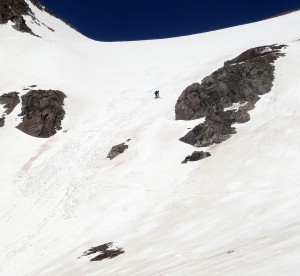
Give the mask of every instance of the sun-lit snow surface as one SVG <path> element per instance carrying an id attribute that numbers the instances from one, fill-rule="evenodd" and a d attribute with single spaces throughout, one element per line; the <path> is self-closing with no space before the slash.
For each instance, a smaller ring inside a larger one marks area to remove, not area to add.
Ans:
<path id="1" fill-rule="evenodd" d="M 61 131 L 51 139 L 39 139 L 28 136 L 12 127 L 18 123 L 13 118 L 20 113 L 20 106 L 7 118 L 5 127 L 0 130 L 0 275 L 230 275 L 297 275 L 300 268 L 299 258 L 300 254 L 300 171 L 300 49 L 300 12 L 257 23 L 199 35 L 156 41 L 105 43 L 89 40 L 56 19 L 32 7 L 38 19 L 57 32 L 27 23 L 42 39 L 13 30 L 10 25 L 0 26 L 0 92 L 22 91 L 24 87 L 35 84 L 41 89 L 60 89 L 68 96 L 65 102 L 66 117 Z M 248 48 L 273 43 L 287 43 L 286 56 L 277 61 L 274 87 L 270 93 L 263 96 L 251 114 L 251 122 L 237 126 L 238 133 L 224 143 L 210 147 L 213 156 L 197 163 L 181 164 L 183 158 L 195 149 L 177 140 L 198 122 L 174 121 L 174 106 L 179 95 L 190 84 L 200 80 Z M 88 248 L 112 241 L 127 252 L 114 259 L 93 263 L 84 257 L 77 259 Z M 111 161 L 105 157 L 113 145 L 124 142 L 132 138 L 125 153 Z M 161 92 L 161 99 L 155 101 L 153 93 L 158 88 Z"/>

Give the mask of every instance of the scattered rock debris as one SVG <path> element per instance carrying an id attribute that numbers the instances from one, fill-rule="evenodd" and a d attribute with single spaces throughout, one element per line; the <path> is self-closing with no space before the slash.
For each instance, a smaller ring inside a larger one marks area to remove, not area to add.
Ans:
<path id="1" fill-rule="evenodd" d="M 107 156 L 110 160 L 114 159 L 115 157 L 121 154 L 127 149 L 128 149 L 129 146 L 124 143 L 121 143 L 121 144 L 113 146 Z"/>
<path id="2" fill-rule="evenodd" d="M 114 246 L 115 245 L 111 242 L 109 243 L 103 244 L 99 246 L 93 247 L 83 253 L 82 257 L 85 256 L 94 255 L 92 254 L 96 254 L 98 255 L 90 259 L 91 262 L 96 261 L 101 261 L 105 259 L 111 259 L 116 257 L 126 252 L 121 248 Z"/>
<path id="3" fill-rule="evenodd" d="M 193 161 L 198 161 L 211 156 L 212 155 L 208 152 L 198 151 L 194 151 L 192 154 L 187 156 L 182 162 L 182 163 L 186 163 L 190 161 L 195 162 Z"/>
<path id="4" fill-rule="evenodd" d="M 229 138 L 236 133 L 235 123 L 244 123 L 250 121 L 250 116 L 248 111 L 254 109 L 256 102 L 260 99 L 260 95 L 270 92 L 273 85 L 274 75 L 275 68 L 273 64 L 278 58 L 286 55 L 280 51 L 287 45 L 272 45 L 253 48 L 246 51 L 234 59 L 225 62 L 223 67 L 203 79 L 201 84 L 195 83 L 186 88 L 181 95 L 178 100 L 175 107 L 176 120 L 191 120 L 205 117 L 205 121 L 195 127 L 179 140 L 197 147 L 206 147 L 215 144 L 221 143 Z"/>

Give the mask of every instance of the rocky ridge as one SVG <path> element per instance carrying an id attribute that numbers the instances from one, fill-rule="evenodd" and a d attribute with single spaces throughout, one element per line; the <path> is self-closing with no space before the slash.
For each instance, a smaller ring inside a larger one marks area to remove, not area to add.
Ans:
<path id="1" fill-rule="evenodd" d="M 211 156 L 212 155 L 208 152 L 198 151 L 194 151 L 192 154 L 187 156 L 182 162 L 183 163 L 193 162 L 201 160 L 205 158 L 207 158 Z"/>
<path id="2" fill-rule="evenodd" d="M 248 112 L 254 108 L 256 102 L 260 99 L 260 95 L 270 92 L 273 85 L 274 75 L 275 68 L 273 64 L 278 58 L 285 55 L 281 51 L 287 45 L 271 45 L 253 48 L 244 52 L 237 57 L 224 63 L 224 66 L 203 79 L 201 84 L 195 83 L 186 88 L 181 95 L 178 100 L 175 107 L 176 120 L 191 120 L 205 117 L 205 121 L 195 127 L 179 140 L 197 147 L 206 147 L 215 144 L 221 143 L 229 138 L 236 133 L 235 123 L 244 123 L 250 120 L 250 116 Z"/>
<path id="3" fill-rule="evenodd" d="M 6 24 L 10 21 L 14 23 L 13 28 L 21 32 L 25 32 L 35 36 L 39 35 L 34 34 L 32 30 L 27 26 L 24 16 L 30 16 L 33 22 L 39 26 L 42 25 L 46 26 L 49 30 L 54 31 L 54 30 L 38 20 L 28 4 L 25 0 L 0 0 L 0 24 Z M 46 7 L 40 2 L 36 0 L 28 0 L 39 9 L 46 12 L 55 17 L 61 20 L 68 25 L 73 28 L 69 23 L 55 15 L 55 13 L 50 10 Z"/>
<path id="4" fill-rule="evenodd" d="M 24 16 L 30 16 L 35 20 L 36 20 L 34 15 L 29 6 L 27 2 L 23 0 L 0 0 L 0 24 L 6 24 L 10 21 L 14 23 L 13 28 L 21 32 L 26 32 L 35 35 L 30 28 L 26 25 L 26 20 L 25 22 Z"/>

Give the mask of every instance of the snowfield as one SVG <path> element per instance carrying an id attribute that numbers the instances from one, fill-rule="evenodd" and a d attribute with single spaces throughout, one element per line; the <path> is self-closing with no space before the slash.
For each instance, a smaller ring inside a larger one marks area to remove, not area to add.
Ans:
<path id="1" fill-rule="evenodd" d="M 0 276 L 39 275 L 181 275 L 298 275 L 300 268 L 300 127 L 300 12 L 294 12 L 287 15 L 247 25 L 196 35 L 162 40 L 106 43 L 90 40 L 58 20 L 30 4 L 37 18 L 56 32 L 32 23 L 28 16 L 27 23 L 41 38 L 15 31 L 10 24 L 0 26 L 0 94 L 16 91 L 23 95 L 28 91 L 22 89 L 35 84 L 40 89 L 57 89 L 66 93 L 65 106 L 66 115 L 60 132 L 48 139 L 40 139 L 29 136 L 14 128 L 19 122 L 14 119 L 21 111 L 20 104 L 6 119 L 5 127 L 0 128 Z M 276 61 L 275 81 L 272 91 L 262 97 L 251 114 L 250 122 L 237 126 L 237 134 L 224 143 L 210 147 L 211 157 L 198 162 L 181 164 L 184 158 L 196 149 L 177 140 L 200 121 L 175 121 L 174 106 L 182 91 L 193 82 L 198 82 L 230 60 L 249 48 L 276 43 L 288 45 L 285 56 Z M 79 258 L 88 248 L 110 242 L 126 250 L 119 257 L 91 263 L 88 257 Z M 128 140 L 129 149 L 113 160 L 105 158 L 112 146 Z M 160 90 L 161 98 L 154 100 L 154 90 Z"/>

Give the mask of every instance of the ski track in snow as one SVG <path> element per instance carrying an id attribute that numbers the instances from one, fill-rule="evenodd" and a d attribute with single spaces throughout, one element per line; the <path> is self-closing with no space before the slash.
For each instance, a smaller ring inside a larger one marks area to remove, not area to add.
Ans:
<path id="1" fill-rule="evenodd" d="M 19 107 L 7 117 L 5 127 L 0 129 L 1 172 L 0 215 L 0 275 L 242 275 L 296 275 L 299 270 L 300 239 L 299 202 L 299 167 L 300 71 L 299 12 L 261 22 L 193 36 L 155 41 L 104 43 L 89 40 L 56 19 L 32 7 L 38 19 L 57 31 L 53 34 L 46 27 L 30 26 L 42 39 L 13 31 L 9 24 L 0 27 L 1 40 L 0 58 L 6 66 L 0 69 L 1 77 L 0 92 L 20 91 L 33 83 L 42 89 L 59 89 L 67 95 L 65 103 L 66 116 L 62 131 L 50 139 L 37 139 L 26 135 L 15 129 L 14 117 L 21 112 Z M 253 47 L 273 43 L 287 43 L 286 56 L 276 61 L 275 83 L 271 92 L 263 96 L 251 113 L 251 122 L 237 126 L 238 133 L 224 143 L 209 148 L 213 155 L 204 161 L 182 165 L 181 160 L 196 149 L 177 140 L 188 130 L 200 121 L 174 121 L 174 106 L 179 95 L 190 83 L 197 82 L 217 69 L 226 61 Z M 77 260 L 87 249 L 108 242 L 115 242 L 126 251 L 117 258 L 94 263 L 83 257 Z M 129 149 L 110 162 L 106 157 L 111 147 L 128 140 Z M 153 91 L 161 90 L 161 98 L 155 101 Z"/>

